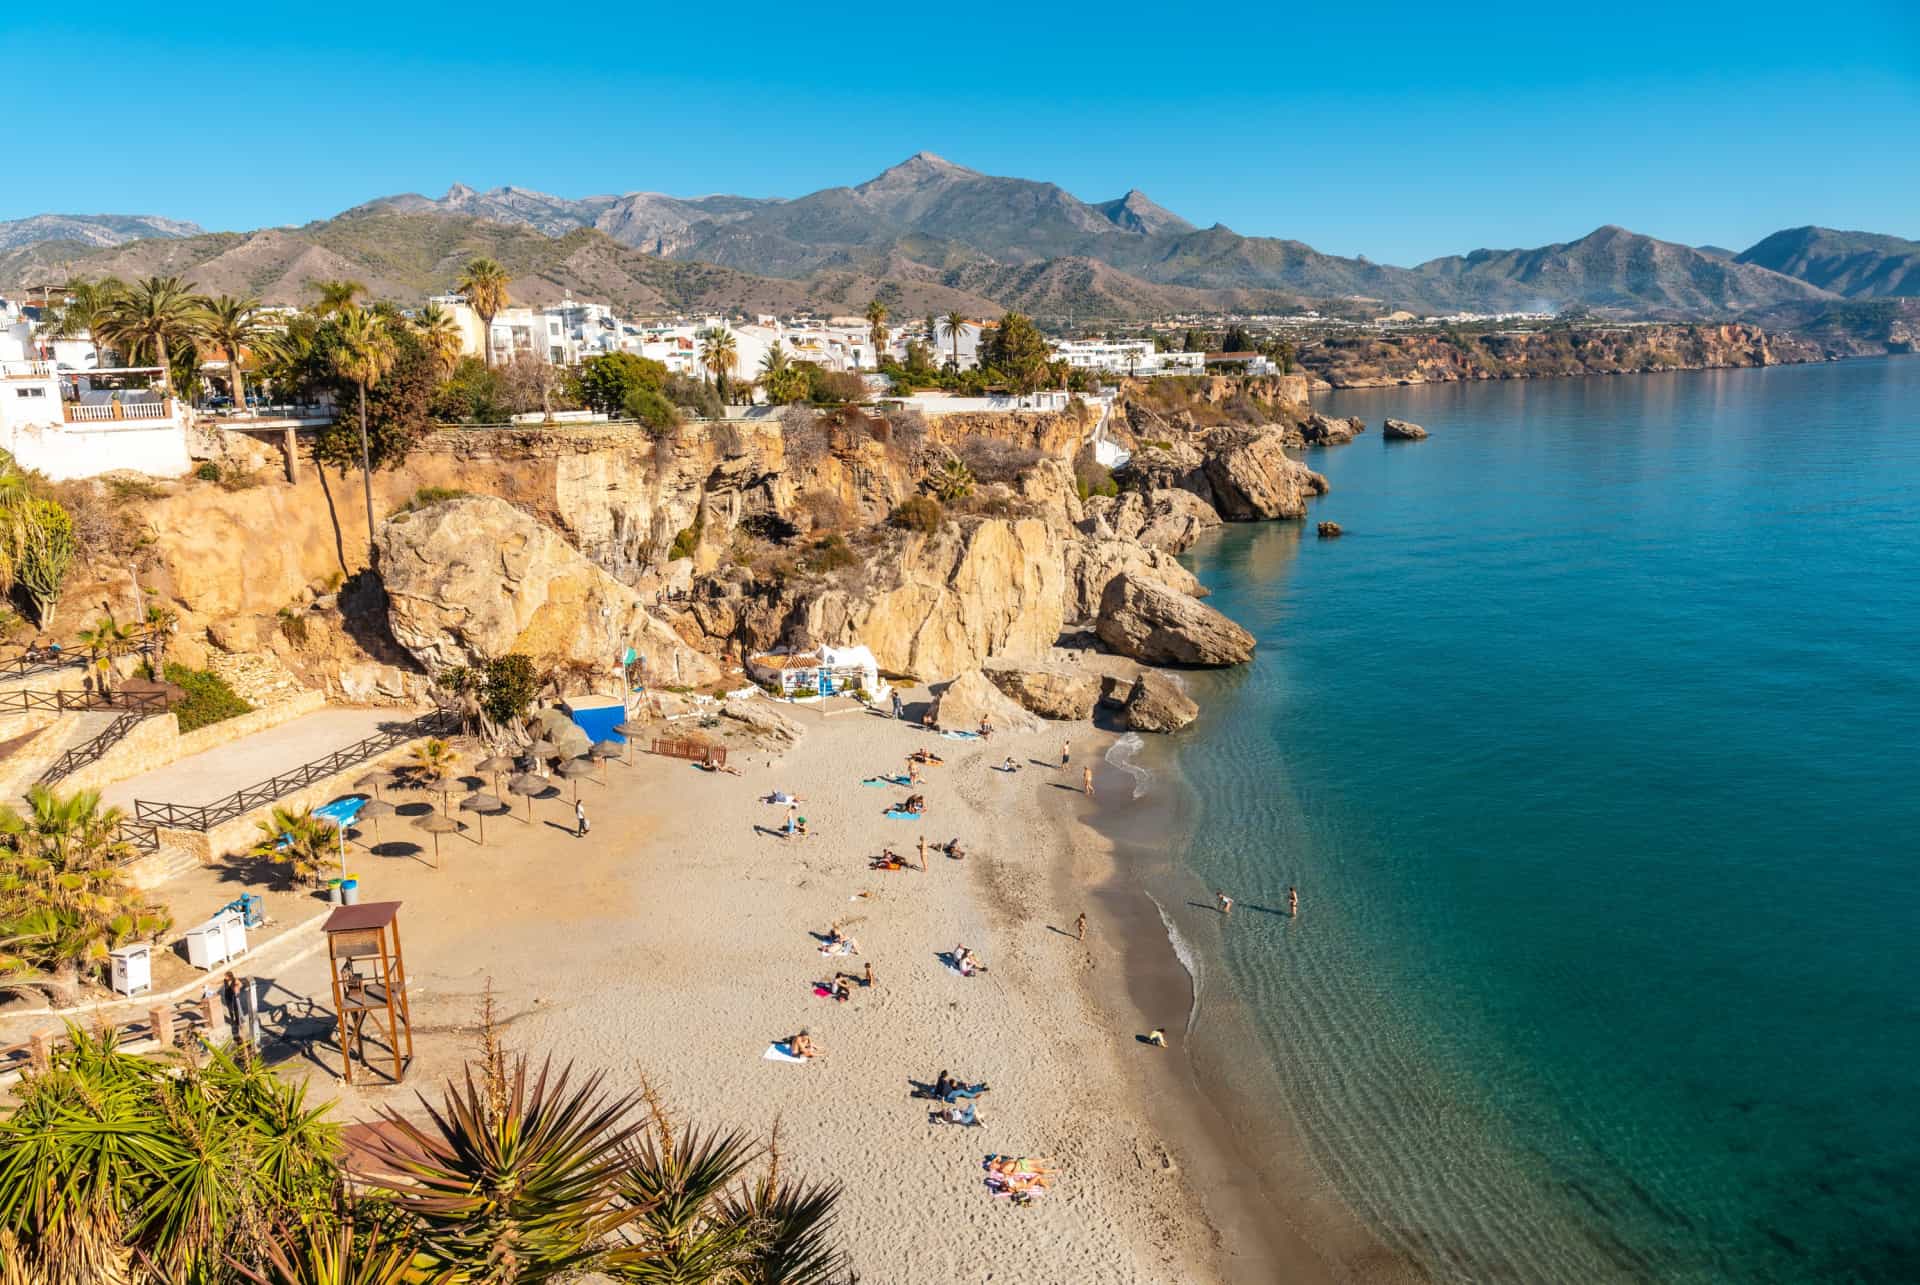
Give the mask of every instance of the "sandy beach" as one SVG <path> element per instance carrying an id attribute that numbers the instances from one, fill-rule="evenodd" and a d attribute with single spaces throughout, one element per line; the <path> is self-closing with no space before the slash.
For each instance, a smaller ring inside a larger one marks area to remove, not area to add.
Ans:
<path id="1" fill-rule="evenodd" d="M 411 1110 L 413 1089 L 433 1090 L 473 1050 L 476 1012 L 490 982 L 511 1050 L 571 1059 L 628 1086 L 647 1075 L 676 1109 L 698 1122 L 780 1132 L 794 1171 L 842 1180 L 841 1230 L 862 1280 L 1183 1281 L 1218 1279 L 1217 1238 L 1187 1184 L 1177 1150 L 1150 1123 L 1140 1063 L 1171 1065 L 1170 1056 L 1096 1016 L 1095 983 L 1104 971 L 1118 989 L 1120 948 L 1096 899 L 1073 892 L 1108 866 L 1104 841 L 1084 824 L 1079 771 L 1090 760 L 1117 790 L 1127 779 L 1097 760 L 1112 738 L 1076 726 L 1071 769 L 1059 771 L 1060 732 L 960 741 L 857 710 L 835 713 L 781 706 L 806 732 L 783 754 L 735 750 L 743 775 L 708 774 L 676 760 L 641 755 L 582 787 L 593 833 L 576 840 L 566 793 L 489 822 L 487 845 L 446 838 L 439 872 L 413 857 L 359 858 L 365 900 L 399 898 L 414 1003 L 417 1059 L 404 1087 L 337 1086 L 327 1066 L 295 1056 L 353 1120 L 382 1104 Z M 996 1152 L 1049 1157 L 1063 1172 L 1051 1193 L 1017 1208 L 984 1187 L 981 1160 Z M 909 1095 L 941 1072 L 992 1086 L 979 1100 L 979 1129 L 929 1123 L 929 1102 Z M 861 780 L 903 770 L 906 754 L 924 746 L 946 760 L 924 772 L 925 821 L 884 817 L 910 790 Z M 873 872 L 868 863 L 885 845 L 915 861 L 922 832 L 931 844 L 959 837 L 965 861 L 930 852 L 928 871 Z M 323 957 L 313 954 L 280 970 L 273 994 L 325 999 Z M 763 1059 L 768 1043 L 807 1028 L 825 1056 L 805 1066 Z M 814 995 L 813 985 L 872 964 L 876 983 L 842 1004 Z M 762 801 L 777 788 L 801 796 L 808 836 L 779 837 L 786 808 Z M 823 957 L 818 940 L 836 920 L 859 944 L 859 957 Z M 939 955 L 964 942 L 989 968 L 969 979 L 949 970 Z M 1086 945 L 1072 935 L 1080 908 L 1092 921 Z M 997 770 L 1009 754 L 1022 770 Z"/>

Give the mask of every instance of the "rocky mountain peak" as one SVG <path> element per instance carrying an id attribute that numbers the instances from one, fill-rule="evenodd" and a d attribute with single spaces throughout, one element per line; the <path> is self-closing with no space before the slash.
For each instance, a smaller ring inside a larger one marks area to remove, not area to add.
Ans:
<path id="1" fill-rule="evenodd" d="M 978 177 L 978 172 L 956 164 L 929 151 L 923 150 L 884 171 L 856 189 L 861 191 L 922 185 L 959 178 Z"/>
<path id="2" fill-rule="evenodd" d="M 476 190 L 462 182 L 455 182 L 447 190 L 441 201 L 450 203 L 469 199 L 477 195 Z"/>

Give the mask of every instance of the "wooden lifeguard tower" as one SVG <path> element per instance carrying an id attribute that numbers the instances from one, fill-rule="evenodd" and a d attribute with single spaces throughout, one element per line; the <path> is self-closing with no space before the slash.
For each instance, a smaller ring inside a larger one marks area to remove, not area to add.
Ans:
<path id="1" fill-rule="evenodd" d="M 412 1057 L 411 1020 L 396 912 L 402 903 L 395 901 L 337 907 L 322 926 L 328 941 L 330 968 L 345 1082 L 352 1083 L 355 1059 L 371 1071 L 366 1055 L 367 1020 L 373 1017 L 375 1041 L 379 1041 L 380 1014 L 384 1014 L 386 1043 L 393 1060 L 392 1081 L 401 1082 Z"/>

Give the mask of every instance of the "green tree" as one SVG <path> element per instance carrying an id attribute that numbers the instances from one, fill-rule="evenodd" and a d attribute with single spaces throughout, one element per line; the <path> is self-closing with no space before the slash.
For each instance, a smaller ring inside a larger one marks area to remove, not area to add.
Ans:
<path id="1" fill-rule="evenodd" d="M 453 315 L 438 303 L 428 302 L 413 319 L 414 327 L 434 362 L 436 376 L 444 376 L 452 371 L 461 356 L 463 341 L 458 324 Z"/>
<path id="2" fill-rule="evenodd" d="M 95 367 L 101 366 L 101 330 L 108 327 L 111 306 L 115 297 L 125 290 L 124 283 L 116 278 L 109 277 L 99 281 L 82 278 L 74 281 L 67 287 L 65 298 L 51 332 L 57 338 L 76 338 L 85 333 L 92 345 Z"/>
<path id="3" fill-rule="evenodd" d="M 193 294 L 181 278 L 153 276 L 140 281 L 112 297 L 105 310 L 100 331 L 109 344 L 130 360 L 149 357 L 162 371 L 163 388 L 170 397 L 174 389 L 174 373 L 170 353 L 174 348 L 186 346 L 200 333 L 204 311 L 202 300 Z"/>
<path id="4" fill-rule="evenodd" d="M 1019 313 L 1007 313 L 994 332 L 983 356 L 983 364 L 994 371 L 1021 395 L 1030 394 L 1042 386 L 1050 376 L 1049 349 L 1044 338 L 1029 318 Z"/>
<path id="5" fill-rule="evenodd" d="M 11 539 L 16 542 L 13 576 L 31 598 L 38 623 L 44 628 L 50 624 L 78 549 L 72 519 L 65 509 L 52 499 L 28 495 L 12 508 Z"/>
<path id="6" fill-rule="evenodd" d="M 125 882 L 119 865 L 130 852 L 119 836 L 120 809 L 102 807 L 98 791 L 78 791 L 63 797 L 38 784 L 28 789 L 26 813 L 0 806 L 0 990 L 39 989 L 57 1006 L 76 1003 L 84 973 L 99 970 L 107 961 L 109 950 L 131 940 L 156 938 L 170 923 L 165 913 Z"/>
<path id="7" fill-rule="evenodd" d="M 368 531 L 369 564 L 375 559 L 375 525 L 371 495 L 371 463 L 368 433 L 367 392 L 390 369 L 394 359 L 394 343 L 391 332 L 377 316 L 356 307 L 334 317 L 333 366 L 338 375 L 357 387 L 359 408 L 359 445 Z"/>
<path id="8" fill-rule="evenodd" d="M 959 349 L 960 338 L 970 320 L 962 311 L 955 309 L 947 314 L 942 322 L 951 342 L 952 348 L 952 369 L 957 372 L 960 368 Z"/>
<path id="9" fill-rule="evenodd" d="M 511 305 L 509 290 L 511 278 L 503 267 L 492 258 L 482 256 L 469 261 L 455 289 L 463 297 L 481 321 L 483 360 L 489 368 L 494 364 L 491 326 L 494 316 Z"/>
<path id="10" fill-rule="evenodd" d="M 256 315 L 261 301 L 252 297 L 242 299 L 223 294 L 207 300 L 200 323 L 201 331 L 207 339 L 221 347 L 227 354 L 230 389 L 236 411 L 245 415 L 247 406 L 242 357 L 262 333 Z"/>
<path id="11" fill-rule="evenodd" d="M 256 821 L 260 836 L 250 851 L 251 855 L 261 860 L 288 865 L 297 883 L 317 884 L 328 866 L 336 862 L 339 842 L 337 825 L 328 818 L 316 815 L 311 806 L 295 809 L 275 805 L 268 818 Z"/>
<path id="12" fill-rule="evenodd" d="M 650 390 L 658 394 L 665 384 L 668 371 L 663 363 L 622 351 L 591 357 L 581 364 L 577 379 L 581 400 L 592 409 L 611 416 L 623 414 L 629 397 L 637 390 Z"/>
<path id="13" fill-rule="evenodd" d="M 1255 351 L 1256 345 L 1250 332 L 1242 325 L 1236 323 L 1229 326 L 1222 339 L 1222 351 L 1237 353 Z"/>
<path id="14" fill-rule="evenodd" d="M 357 297 L 367 293 L 367 288 L 363 283 L 348 279 L 324 279 L 310 281 L 318 296 L 312 310 L 317 317 L 324 318 L 336 316 L 358 308 Z"/>
<path id="15" fill-rule="evenodd" d="M 888 307 L 878 299 L 873 299 L 866 309 L 866 318 L 869 324 L 869 341 L 875 352 L 876 367 L 887 354 L 888 331 L 885 323 L 888 316 Z"/>
<path id="16" fill-rule="evenodd" d="M 712 327 L 700 333 L 700 359 L 702 367 L 713 377 L 720 398 L 723 403 L 727 400 L 728 377 L 738 363 L 737 342 L 732 332 L 723 327 Z"/>
<path id="17" fill-rule="evenodd" d="M 91 666 L 96 672 L 100 690 L 104 693 L 111 689 L 112 661 L 131 652 L 135 636 L 126 628 L 109 616 L 100 618 L 93 628 L 77 631 L 76 641 L 87 650 Z"/>

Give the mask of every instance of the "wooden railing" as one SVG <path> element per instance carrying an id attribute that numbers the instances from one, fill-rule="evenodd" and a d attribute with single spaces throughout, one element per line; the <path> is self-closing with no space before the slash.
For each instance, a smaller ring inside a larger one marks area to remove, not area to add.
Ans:
<path id="1" fill-rule="evenodd" d="M 212 998 L 163 1002 L 149 1009 L 143 1016 L 108 1027 L 122 1044 L 151 1038 L 168 1048 L 175 1046 L 183 1033 L 197 1031 L 208 1037 L 223 1023 Z M 38 1031 L 23 1042 L 0 1047 L 0 1076 L 29 1071 L 44 1073 L 51 1069 L 53 1053 L 69 1040 L 65 1032 Z"/>
<path id="2" fill-rule="evenodd" d="M 727 752 L 725 747 L 711 745 L 701 741 L 686 739 L 654 739 L 650 746 L 650 752 L 659 755 L 685 759 L 706 764 L 713 767 L 722 767 L 726 766 Z"/>
<path id="3" fill-rule="evenodd" d="M 175 829 L 203 832 L 281 799 L 295 791 L 324 780 L 417 738 L 457 729 L 458 719 L 437 711 L 361 741 L 205 805 L 189 805 L 147 800 L 134 801 L 134 823 Z"/>
<path id="4" fill-rule="evenodd" d="M 145 715 L 163 713 L 171 708 L 171 701 L 164 693 L 152 691 L 113 691 L 105 693 L 81 691 L 60 691 L 48 692 L 25 690 L 0 692 L 0 714 L 40 711 L 61 712 L 82 712 L 114 710 Z"/>
<path id="5" fill-rule="evenodd" d="M 156 402 L 115 402 L 100 404 L 63 403 L 64 420 L 69 423 L 135 420 L 168 419 L 172 416 L 172 399 L 163 399 Z"/>
<path id="6" fill-rule="evenodd" d="M 136 726 L 153 712 L 126 712 L 115 719 L 97 735 L 81 745 L 68 750 L 55 760 L 40 776 L 37 783 L 42 786 L 51 787 L 75 772 L 98 761 Z"/>

